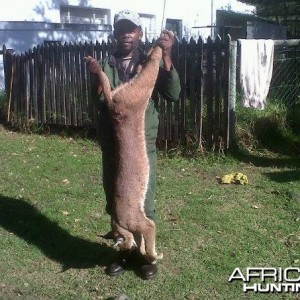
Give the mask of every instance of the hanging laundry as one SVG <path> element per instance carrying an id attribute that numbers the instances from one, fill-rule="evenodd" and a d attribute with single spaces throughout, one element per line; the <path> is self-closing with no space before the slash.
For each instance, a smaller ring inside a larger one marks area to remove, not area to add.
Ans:
<path id="1" fill-rule="evenodd" d="M 268 94 L 273 71 L 274 45 L 274 41 L 269 39 L 265 40 L 260 39 L 252 40 L 240 39 L 241 52 L 240 69 L 240 81 L 242 89 L 243 105 L 245 107 L 250 107 L 262 110 L 266 105 L 266 99 Z"/>

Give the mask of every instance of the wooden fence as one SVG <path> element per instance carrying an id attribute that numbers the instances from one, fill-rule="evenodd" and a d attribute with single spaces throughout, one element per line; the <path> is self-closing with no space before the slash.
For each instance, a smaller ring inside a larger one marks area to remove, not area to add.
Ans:
<path id="1" fill-rule="evenodd" d="M 89 55 L 101 60 L 115 49 L 114 43 L 98 43 L 50 44 L 41 45 L 21 54 L 11 54 L 3 45 L 3 55 L 5 79 L 5 85 L 8 96 L 8 122 L 22 124 L 28 122 L 35 122 L 41 124 L 49 124 L 86 127 L 95 127 L 95 115 L 92 104 L 90 75 L 83 57 Z M 160 115 L 159 140 L 171 142 L 182 142 L 191 140 L 200 147 L 206 146 L 228 148 L 230 143 L 230 115 L 229 94 L 231 41 L 229 36 L 223 41 L 219 37 L 213 42 L 210 38 L 205 44 L 202 39 L 189 41 L 183 40 L 176 43 L 173 48 L 173 58 L 174 64 L 179 73 L 182 86 L 182 92 L 178 102 L 170 103 L 160 99 L 159 106 Z M 151 43 L 146 42 L 143 47 L 148 48 Z"/>

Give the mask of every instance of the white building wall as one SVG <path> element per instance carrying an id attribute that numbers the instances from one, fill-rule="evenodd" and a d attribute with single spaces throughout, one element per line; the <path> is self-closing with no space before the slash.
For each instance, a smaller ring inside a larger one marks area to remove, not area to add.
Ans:
<path id="1" fill-rule="evenodd" d="M 37 0 L 8 0 L 10 1 L 0 0 L 0 5 L 2 1 L 4 5 L 1 5 L 0 16 L 0 21 L 40 21 L 58 23 L 60 22 L 60 5 L 67 5 L 87 7 L 110 9 L 113 16 L 119 10 L 127 8 L 138 12 L 152 14 L 156 15 L 158 18 L 162 16 L 163 4 L 163 0 L 142 1 L 130 0 L 125 1 L 115 0 L 66 0 L 43 0 L 45 1 Z"/>
<path id="2" fill-rule="evenodd" d="M 183 20 L 183 26 L 189 29 L 195 26 L 203 26 L 215 24 L 216 10 L 223 8 L 242 12 L 254 10 L 254 6 L 249 6 L 236 0 L 203 0 L 199 1 L 189 0 L 153 0 L 149 1 L 123 0 L 34 0 L 0 0 L 1 7 L 0 16 L 0 21 L 27 21 L 60 23 L 60 5 L 67 5 L 98 8 L 109 9 L 111 12 L 111 23 L 115 13 L 120 10 L 126 8 L 137 11 L 138 13 L 151 14 L 156 16 L 156 31 L 160 32 L 162 23 L 164 3 L 166 2 L 164 18 L 169 18 Z M 203 32 L 205 39 L 211 33 L 210 29 Z"/>

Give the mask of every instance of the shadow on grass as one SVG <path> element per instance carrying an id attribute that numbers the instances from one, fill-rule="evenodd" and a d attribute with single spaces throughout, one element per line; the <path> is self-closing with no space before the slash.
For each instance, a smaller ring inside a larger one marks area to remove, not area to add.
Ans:
<path id="1" fill-rule="evenodd" d="M 16 125 L 2 121 L 2 123 L 0 119 L 0 125 L 2 125 L 5 130 L 11 131 L 17 133 L 21 133 L 30 134 L 32 133 L 46 136 L 50 135 L 64 137 L 70 137 L 75 139 L 79 138 L 84 139 L 88 139 L 97 142 L 97 136 L 96 129 L 92 127 L 86 126 L 87 127 L 79 126 L 62 125 L 46 124 L 33 124 L 25 125 L 25 124 L 21 126 L 17 124 Z"/>
<path id="2" fill-rule="evenodd" d="M 300 179 L 300 170 L 291 170 L 287 171 L 271 172 L 265 173 L 263 173 L 273 181 L 280 183 L 290 182 L 295 181 L 299 181 Z"/>
<path id="3" fill-rule="evenodd" d="M 22 200 L 6 197 L 0 194 L 0 226 L 31 244 L 37 247 L 49 258 L 56 261 L 62 265 L 62 271 L 72 268 L 92 268 L 98 266 L 106 266 L 114 254 L 115 250 L 105 244 L 88 241 L 79 237 L 73 236 L 65 230 L 42 214 L 32 205 Z"/>
<path id="4" fill-rule="evenodd" d="M 300 161 L 299 156 L 290 155 L 275 157 L 273 157 L 269 155 L 256 155 L 250 154 L 243 150 L 237 149 L 239 148 L 233 148 L 229 153 L 233 158 L 237 159 L 242 162 L 253 164 L 254 166 L 261 167 L 296 167 L 300 168 Z"/>

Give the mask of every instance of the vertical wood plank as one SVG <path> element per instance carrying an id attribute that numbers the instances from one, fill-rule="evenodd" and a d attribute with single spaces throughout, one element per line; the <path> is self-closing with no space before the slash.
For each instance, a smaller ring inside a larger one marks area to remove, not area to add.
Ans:
<path id="1" fill-rule="evenodd" d="M 83 126 L 89 126 L 91 125 L 91 121 L 89 118 L 89 107 L 88 109 L 89 103 L 89 95 L 87 77 L 87 70 L 85 61 L 84 61 L 86 45 L 81 43 L 79 45 L 79 59 L 80 65 L 81 81 L 82 97 L 82 101 L 83 121 Z"/>
<path id="2" fill-rule="evenodd" d="M 66 118 L 66 125 L 71 125 L 72 120 L 71 113 L 71 99 L 70 88 L 71 90 L 70 83 L 70 67 L 69 69 L 70 63 L 69 44 L 65 43 L 63 52 L 64 62 L 64 69 L 63 78 L 64 86 L 64 90 L 66 113 L 65 112 Z"/>
<path id="3" fill-rule="evenodd" d="M 51 123 L 53 124 L 57 124 L 58 119 L 57 116 L 57 107 L 55 91 L 55 58 L 54 49 L 52 44 L 50 44 L 49 47 L 49 56 L 50 62 L 49 60 L 50 82 L 50 93 L 51 113 Z"/>
<path id="4" fill-rule="evenodd" d="M 26 110 L 27 120 L 30 119 L 35 119 L 35 117 L 33 109 L 33 104 L 31 100 L 29 91 L 30 87 L 29 72 L 29 66 L 30 62 L 32 59 L 32 57 L 29 52 L 26 51 L 25 53 L 24 60 L 24 70 L 23 74 L 24 80 L 24 87 L 23 85 L 24 91 L 24 100 L 26 104 Z"/>
<path id="5" fill-rule="evenodd" d="M 77 92 L 74 85 L 75 83 L 75 70 L 74 66 L 75 62 L 74 55 L 75 55 L 74 46 L 73 44 L 70 44 L 70 63 L 69 67 L 70 73 L 70 82 L 71 106 L 71 112 L 72 120 L 71 124 L 72 126 L 76 126 L 78 125 L 77 114 L 77 104 L 78 106 L 77 99 Z"/>
<path id="6" fill-rule="evenodd" d="M 55 94 L 54 94 L 56 105 L 56 115 L 57 121 L 56 119 L 56 124 L 60 125 L 64 124 L 64 122 L 62 116 L 62 108 L 61 93 L 60 84 L 61 86 L 60 73 L 60 65 L 61 63 L 59 55 L 59 44 L 55 43 L 53 45 L 54 65 L 54 88 Z"/>
<path id="7" fill-rule="evenodd" d="M 51 122 L 51 106 L 50 87 L 50 71 L 49 52 L 49 45 L 44 45 L 44 55 L 45 59 L 44 61 L 45 81 L 45 105 L 45 123 L 50 124 Z"/>
<path id="8" fill-rule="evenodd" d="M 14 74 L 15 78 L 14 80 L 15 84 L 14 87 L 15 87 L 13 95 L 14 96 L 13 99 L 14 106 L 13 107 L 14 122 L 20 123 L 21 125 L 22 121 L 20 118 L 20 76 L 20 68 L 21 62 L 20 64 L 21 58 L 21 56 L 16 56 L 16 66 Z"/>
<path id="9" fill-rule="evenodd" d="M 27 104 L 24 97 L 24 67 L 25 55 L 23 52 L 20 57 L 19 66 L 19 88 L 18 86 L 19 94 L 18 100 L 19 106 L 19 117 L 20 125 L 25 125 L 27 122 L 28 117 L 27 114 Z"/>
<path id="10" fill-rule="evenodd" d="M 32 107 L 31 112 L 32 110 L 32 116 L 37 122 L 38 120 L 39 111 L 38 98 L 38 90 L 40 82 L 38 66 L 37 47 L 34 47 L 30 59 L 30 63 L 32 64 L 33 72 L 33 82 L 31 83 L 33 86 L 33 96 L 31 99 Z"/>
<path id="11" fill-rule="evenodd" d="M 46 123 L 46 117 L 47 119 L 46 112 L 46 90 L 45 92 L 47 83 L 46 81 L 46 77 L 45 60 L 46 60 L 45 55 L 45 47 L 43 46 L 41 46 L 40 52 L 40 56 L 41 60 L 40 63 L 40 67 L 41 91 L 41 101 L 42 105 L 41 112 L 41 123 L 44 124 Z"/>
<path id="12" fill-rule="evenodd" d="M 43 96 L 44 80 L 42 70 L 42 62 L 41 47 L 42 46 L 38 45 L 34 54 L 33 58 L 35 62 L 35 70 L 37 79 L 36 92 L 36 100 L 35 119 L 40 125 L 42 123 L 43 107 Z"/>
<path id="13" fill-rule="evenodd" d="M 95 89 L 91 89 L 96 85 L 96 80 L 94 75 L 93 77 L 87 69 L 87 65 L 86 67 L 87 81 L 90 84 L 88 85 L 89 101 L 88 114 L 90 119 L 92 120 L 92 125 L 95 129 L 96 128 L 97 116 L 98 116 L 97 107 L 97 101 L 98 97 L 95 93 Z M 92 42 L 90 44 L 87 49 L 87 53 L 95 58 L 99 61 L 102 59 L 102 42 L 101 44 L 97 41 L 95 46 Z"/>
<path id="14" fill-rule="evenodd" d="M 212 39 L 209 37 L 207 41 L 207 73 L 206 77 L 207 93 L 207 97 L 206 101 L 207 107 L 207 145 L 209 148 L 213 148 L 213 135 L 214 129 L 213 131 L 214 126 L 213 113 L 213 99 L 214 101 L 213 92 L 213 84 L 214 80 L 213 71 L 213 49 L 214 47 Z"/>
<path id="15" fill-rule="evenodd" d="M 203 139 L 202 135 L 203 129 L 203 59 L 204 61 L 203 52 L 203 46 L 204 42 L 200 37 L 197 42 L 197 59 L 196 80 L 196 128 L 198 145 L 198 149 L 202 152 L 203 152 Z"/>
<path id="16" fill-rule="evenodd" d="M 181 50 L 182 56 L 181 63 L 179 68 L 179 72 L 183 89 L 181 93 L 180 106 L 181 104 L 181 121 L 180 125 L 181 139 L 184 144 L 186 143 L 186 111 L 187 93 L 186 89 L 187 79 L 187 73 L 186 75 L 187 69 L 187 42 L 183 37 L 181 45 Z"/>
<path id="17" fill-rule="evenodd" d="M 215 89 L 214 87 L 215 93 L 215 101 L 214 122 L 214 138 L 216 145 L 217 148 L 222 147 L 222 124 L 221 109 L 222 111 L 221 104 L 222 106 L 221 97 L 221 92 L 222 86 L 221 88 L 222 80 L 222 44 L 221 37 L 218 35 L 216 38 L 215 44 L 216 48 L 215 55 Z M 223 150 L 225 149 L 220 149 Z"/>
<path id="18" fill-rule="evenodd" d="M 173 120 L 174 124 L 173 125 L 173 141 L 177 143 L 180 142 L 180 129 L 179 125 L 180 121 L 180 99 L 176 99 L 176 100 L 173 104 Z M 178 70 L 180 56 L 179 51 L 179 40 L 175 38 L 175 42 L 172 48 L 172 60 L 175 68 Z"/>
<path id="19" fill-rule="evenodd" d="M 229 96 L 230 86 L 229 86 L 231 81 L 230 76 L 230 65 L 229 61 L 230 57 L 230 45 L 231 39 L 227 34 L 225 41 L 225 75 L 226 73 L 224 82 L 225 86 L 224 97 L 224 136 L 225 148 L 227 149 L 229 145 L 229 134 L 230 130 L 229 125 L 229 117 L 230 113 L 229 102 Z"/>
<path id="20" fill-rule="evenodd" d="M 196 137 L 196 97 L 195 93 L 196 89 L 195 77 L 196 67 L 196 43 L 195 41 L 192 37 L 188 45 L 188 53 L 187 78 L 187 88 L 189 93 L 188 94 L 188 100 L 190 101 L 189 116 L 190 127 L 191 133 L 194 140 Z"/>
<path id="21" fill-rule="evenodd" d="M 82 83 L 81 76 L 81 72 L 79 56 L 79 46 L 78 44 L 74 44 L 74 54 L 75 58 L 74 63 L 74 81 L 75 79 L 74 85 L 76 91 L 77 109 L 77 114 L 78 126 L 82 126 L 83 124 L 83 120 L 82 101 L 82 89 L 81 87 Z"/>
<path id="22" fill-rule="evenodd" d="M 65 79 L 65 63 L 63 46 L 59 43 L 57 46 L 57 51 L 56 53 L 58 62 L 57 63 L 57 78 L 58 90 L 60 102 L 60 123 L 63 125 L 67 125 L 66 103 Z"/>

